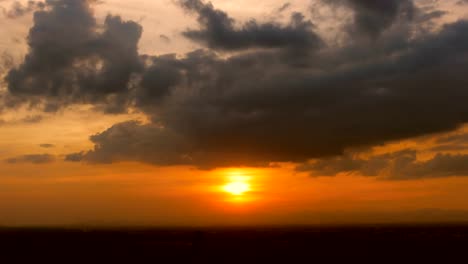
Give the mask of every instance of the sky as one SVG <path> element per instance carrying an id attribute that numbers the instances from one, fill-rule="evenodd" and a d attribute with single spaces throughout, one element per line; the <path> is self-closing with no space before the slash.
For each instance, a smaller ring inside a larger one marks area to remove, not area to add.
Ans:
<path id="1" fill-rule="evenodd" d="M 346 223 L 378 223 L 468 221 L 468 76 L 468 1 L 460 0 L 290 0 L 259 0 L 254 2 L 245 0 L 104 0 L 62 0 L 26 1 L 0 0 L 0 183 L 0 226 L 127 225 L 171 226 L 248 225 L 296 225 Z"/>

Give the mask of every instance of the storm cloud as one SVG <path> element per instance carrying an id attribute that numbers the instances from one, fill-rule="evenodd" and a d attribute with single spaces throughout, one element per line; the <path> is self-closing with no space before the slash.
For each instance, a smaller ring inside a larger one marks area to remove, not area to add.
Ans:
<path id="1" fill-rule="evenodd" d="M 109 15 L 99 31 L 90 4 L 83 1 L 47 1 L 47 9 L 35 13 L 34 25 L 29 35 L 30 52 L 21 66 L 10 71 L 7 77 L 10 94 L 28 102 L 41 101 L 52 110 L 71 104 L 91 104 L 107 112 L 123 112 L 132 107 L 148 116 L 148 124 L 133 121 L 117 124 L 89 139 L 95 144 L 94 149 L 68 155 L 65 160 L 98 163 L 137 161 L 163 166 L 172 165 L 187 165 L 203 168 L 230 166 L 267 166 L 272 162 L 290 162 L 305 163 L 309 160 L 339 156 L 352 148 L 370 147 L 392 141 L 454 130 L 468 121 L 468 81 L 465 70 L 468 65 L 468 21 L 461 20 L 442 26 L 440 30 L 409 38 L 406 34 L 379 34 L 402 16 L 410 18 L 411 1 L 388 1 L 388 7 L 364 1 L 347 1 L 362 17 L 369 12 L 383 20 L 368 28 L 357 19 L 360 30 L 376 38 L 375 42 L 353 42 L 339 46 L 318 45 L 321 41 L 308 21 L 297 13 L 290 24 L 249 22 L 239 28 L 228 14 L 209 4 L 195 0 L 182 1 L 184 8 L 198 14 L 201 30 L 187 30 L 184 35 L 195 41 L 205 43 L 209 49 L 196 50 L 184 55 L 171 54 L 156 56 L 139 54 L 136 49 L 142 28 L 136 23 Z M 465 157 L 453 155 L 436 157 L 435 161 L 452 159 L 459 160 Z M 218 55 L 218 51 L 244 51 L 230 56 Z M 313 54 L 297 56 L 305 50 L 314 50 Z M 419 161 L 411 160 L 410 164 L 420 165 Z"/>
<path id="2" fill-rule="evenodd" d="M 132 74 L 141 68 L 140 58 L 137 52 L 137 44 L 142 32 L 141 26 L 134 22 L 126 22 L 117 16 L 108 16 L 105 20 L 102 32 L 98 31 L 99 27 L 94 17 L 88 1 L 68 0 L 47 0 L 45 9 L 34 13 L 34 26 L 30 29 L 28 37 L 29 52 L 20 66 L 10 71 L 6 78 L 10 94 L 32 102 L 40 103 L 42 99 L 46 99 L 44 110 L 54 111 L 65 105 L 73 103 L 86 103 L 103 104 L 107 111 L 112 112 L 123 111 L 126 107 L 126 97 L 129 92 L 129 84 Z"/>
<path id="3" fill-rule="evenodd" d="M 36 1 L 29 1 L 25 4 L 20 3 L 22 2 L 15 1 L 13 3 L 9 9 L 4 9 L 3 12 L 4 16 L 10 19 L 12 19 L 20 17 L 39 9 L 43 9 L 46 5 L 42 2 Z"/>
<path id="4" fill-rule="evenodd" d="M 54 144 L 46 143 L 38 145 L 42 148 L 53 148 L 56 146 Z"/>
<path id="5" fill-rule="evenodd" d="M 421 161 L 417 159 L 417 152 L 413 150 L 404 150 L 394 153 L 373 156 L 369 158 L 365 159 L 348 155 L 327 159 L 320 160 L 297 167 L 296 171 L 310 172 L 312 176 L 335 176 L 340 173 L 345 173 L 350 174 L 355 173 L 359 175 L 375 177 L 380 177 L 391 180 L 405 180 L 425 178 L 432 178 L 460 176 L 468 177 L 468 155 L 437 154 L 432 159 Z"/>
<path id="6" fill-rule="evenodd" d="M 235 20 L 226 13 L 217 9 L 210 3 L 205 3 L 200 0 L 180 0 L 181 5 L 186 9 L 198 14 L 198 23 L 202 26 L 200 30 L 190 29 L 184 32 L 184 36 L 195 41 L 206 45 L 210 48 L 220 50 L 239 50 L 251 48 L 291 48 L 304 50 L 317 48 L 322 44 L 319 36 L 313 32 L 313 24 L 305 19 L 303 15 L 299 13 L 294 13 L 291 17 L 290 22 L 286 27 L 274 22 L 266 23 L 260 23 L 253 19 L 237 28 Z"/>
<path id="7" fill-rule="evenodd" d="M 42 164 L 46 164 L 54 162 L 56 160 L 55 156 L 48 154 L 27 154 L 29 155 L 24 155 L 7 159 L 4 161 L 10 164 L 25 163 L 29 163 L 38 165 Z"/>
<path id="8" fill-rule="evenodd" d="M 353 10 L 354 14 L 354 24 L 349 26 L 348 28 L 352 33 L 365 34 L 373 38 L 379 36 L 382 32 L 398 22 L 407 23 L 415 18 L 416 8 L 412 0 L 323 0 L 325 3 L 342 6 L 346 6 Z"/>

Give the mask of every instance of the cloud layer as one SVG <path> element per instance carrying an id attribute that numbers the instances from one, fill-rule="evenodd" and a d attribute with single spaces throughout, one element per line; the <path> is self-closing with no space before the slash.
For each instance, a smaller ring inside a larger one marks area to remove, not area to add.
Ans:
<path id="1" fill-rule="evenodd" d="M 47 9 L 34 12 L 34 25 L 30 30 L 28 38 L 29 52 L 20 67 L 10 71 L 6 78 L 10 94 L 16 96 L 16 100 L 24 100 L 38 104 L 45 101 L 44 110 L 53 111 L 65 105 L 73 103 L 86 103 L 103 104 L 106 110 L 111 112 L 122 111 L 127 106 L 123 105 L 128 94 L 131 75 L 141 67 L 141 63 L 137 49 L 137 44 L 141 35 L 141 26 L 134 22 L 126 22 L 116 16 L 108 16 L 102 27 L 98 26 L 87 1 L 69 0 L 47 0 Z"/>
<path id="2" fill-rule="evenodd" d="M 4 160 L 8 163 L 13 164 L 24 163 L 41 164 L 45 164 L 50 163 L 55 161 L 55 156 L 48 154 L 27 154 L 29 155 L 24 155 L 11 158 Z"/>
<path id="3" fill-rule="evenodd" d="M 396 23 L 409 23 L 415 16 L 416 8 L 412 0 L 392 0 L 386 1 L 364 0 L 322 0 L 326 3 L 341 6 L 345 6 L 353 10 L 354 14 L 354 19 L 353 24 L 348 26 L 348 29 L 353 33 L 364 34 L 374 38 L 378 37 L 380 33 Z"/>
<path id="4" fill-rule="evenodd" d="M 355 173 L 359 175 L 375 177 L 380 177 L 393 180 L 404 180 L 426 178 L 433 178 L 455 176 L 468 176 L 468 155 L 437 154 L 429 160 L 421 161 L 417 160 L 417 152 L 413 150 L 404 150 L 399 152 L 373 156 L 366 159 L 361 158 L 350 155 L 321 160 L 297 167 L 296 171 L 310 172 L 312 176 L 334 176 L 341 173 L 351 174 Z"/>
<path id="5" fill-rule="evenodd" d="M 160 165 L 189 165 L 205 168 L 224 166 L 254 165 L 263 166 L 273 162 L 303 162 L 315 158 L 325 158 L 340 155 L 350 148 L 375 146 L 389 141 L 453 130 L 468 121 L 468 82 L 465 71 L 468 65 L 468 22 L 463 20 L 444 25 L 440 30 L 414 35 L 420 25 L 412 19 L 415 6 L 410 0 L 380 2 L 351 0 L 333 1 L 326 4 L 346 6 L 354 11 L 354 24 L 342 29 L 350 34 L 351 41 L 341 46 L 328 46 L 313 30 L 313 26 L 301 13 L 295 13 L 287 25 L 275 21 L 262 23 L 252 20 L 245 23 L 236 22 L 226 13 L 205 2 L 197 0 L 183 0 L 178 3 L 198 16 L 199 29 L 187 29 L 183 35 L 207 47 L 181 56 L 173 54 L 154 56 L 139 54 L 137 48 L 142 29 L 137 23 L 109 15 L 102 26 L 97 23 L 88 2 L 75 0 L 49 0 L 45 9 L 36 12 L 28 40 L 30 50 L 22 65 L 10 71 L 7 77 L 10 107 L 25 102 L 44 106 L 45 111 L 53 111 L 71 104 L 91 104 L 106 112 L 124 112 L 131 106 L 150 117 L 150 123 L 142 124 L 134 121 L 117 124 L 105 131 L 91 137 L 95 149 L 69 155 L 66 160 L 105 163 L 131 160 Z M 421 168 L 430 167 L 432 163 L 443 164 L 435 168 L 433 176 L 448 175 L 436 171 L 452 161 L 462 160 L 465 156 L 439 156 L 425 164 L 410 158 L 405 168 L 416 177 L 422 177 Z M 342 157 L 354 170 L 363 171 L 361 163 L 369 162 Z M 218 51 L 236 51 L 236 55 L 218 55 Z M 388 27 L 398 27 L 392 34 L 382 34 Z M 370 36 L 372 41 L 362 40 L 362 35 Z M 388 163 L 399 157 L 387 156 Z M 321 171 L 320 166 L 308 169 Z"/>
<path id="6" fill-rule="evenodd" d="M 189 29 L 182 34 L 188 38 L 206 45 L 210 48 L 221 50 L 238 50 L 250 48 L 289 48 L 295 51 L 304 50 L 309 50 L 321 45 L 320 37 L 313 32 L 313 24 L 309 21 L 305 21 L 304 16 L 300 13 L 294 13 L 291 17 L 290 23 L 286 27 L 274 22 L 266 23 L 259 23 L 253 19 L 244 24 L 240 28 L 236 28 L 236 21 L 226 13 L 217 9 L 210 3 L 205 3 L 200 0 L 180 0 L 180 4 L 186 9 L 198 14 L 198 23 L 202 26 L 200 30 Z"/>

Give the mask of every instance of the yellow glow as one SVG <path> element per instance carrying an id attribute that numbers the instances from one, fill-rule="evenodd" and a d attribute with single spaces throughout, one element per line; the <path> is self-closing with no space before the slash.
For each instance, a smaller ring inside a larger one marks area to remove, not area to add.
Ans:
<path id="1" fill-rule="evenodd" d="M 251 190 L 251 186 L 249 182 L 250 178 L 250 177 L 246 176 L 240 171 L 233 171 L 229 173 L 229 182 L 223 186 L 223 190 L 228 193 L 235 196 L 239 196 L 243 195 Z"/>
<path id="2" fill-rule="evenodd" d="M 229 193 L 233 195 L 242 195 L 250 190 L 250 186 L 248 183 L 242 182 L 232 182 L 230 183 L 229 183 L 224 186 L 224 190 Z"/>

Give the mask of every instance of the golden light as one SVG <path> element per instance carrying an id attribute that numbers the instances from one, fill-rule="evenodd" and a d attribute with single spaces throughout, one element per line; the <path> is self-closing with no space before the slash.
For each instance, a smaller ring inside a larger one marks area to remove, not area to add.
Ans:
<path id="1" fill-rule="evenodd" d="M 223 189 L 227 192 L 233 195 L 242 195 L 250 190 L 250 186 L 248 183 L 242 182 L 233 182 L 226 184 Z"/>
<path id="2" fill-rule="evenodd" d="M 249 182 L 250 181 L 250 177 L 244 175 L 244 173 L 237 171 L 233 172 L 231 172 L 229 177 L 229 181 L 222 187 L 223 191 L 235 196 L 241 196 L 250 191 L 251 190 L 251 186 Z"/>

